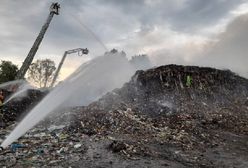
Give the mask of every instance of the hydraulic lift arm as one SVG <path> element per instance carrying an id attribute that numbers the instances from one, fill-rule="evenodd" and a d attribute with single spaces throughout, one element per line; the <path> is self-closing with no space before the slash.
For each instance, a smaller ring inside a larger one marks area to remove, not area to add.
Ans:
<path id="1" fill-rule="evenodd" d="M 84 54 L 88 54 L 88 52 L 89 52 L 87 48 L 83 49 L 84 48 L 78 48 L 70 50 L 64 52 L 64 54 L 55 73 L 53 80 L 51 84 L 51 87 L 53 87 L 56 81 L 62 66 L 64 62 L 67 55 L 70 54 L 78 52 L 79 57 L 80 56 Z"/>

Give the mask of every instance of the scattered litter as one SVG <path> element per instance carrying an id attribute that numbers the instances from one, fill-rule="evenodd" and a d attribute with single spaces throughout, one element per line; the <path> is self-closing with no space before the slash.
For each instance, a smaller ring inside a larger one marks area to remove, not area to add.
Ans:
<path id="1" fill-rule="evenodd" d="M 22 144 L 11 144 L 10 148 L 12 152 L 17 152 L 15 151 L 19 148 L 25 148 L 26 146 Z"/>
<path id="2" fill-rule="evenodd" d="M 75 144 L 77 145 L 74 145 L 75 150 L 76 149 L 81 147 L 83 145 L 79 144 Z"/>
<path id="3" fill-rule="evenodd" d="M 16 144 L 12 144 L 11 148 L 0 151 L 0 167 L 68 167 L 74 165 L 81 167 L 114 167 L 125 162 L 131 164 L 130 160 L 134 160 L 141 167 L 161 167 L 161 165 L 168 165 L 178 167 L 236 167 L 240 165 L 247 168 L 247 150 L 248 120 L 247 109 L 248 81 L 228 71 L 223 71 L 209 68 L 189 67 L 170 65 L 144 71 L 138 71 L 131 81 L 127 83 L 120 89 L 115 89 L 114 93 L 110 92 L 98 100 L 85 107 L 73 107 L 46 119 L 18 140 Z M 17 123 L 6 120 L 10 126 L 0 130 L 0 139 L 4 139 Z M 193 80 L 189 88 L 186 83 L 188 72 Z M 67 117 L 70 121 L 62 120 Z M 144 160 L 148 165 L 144 165 Z M 155 166 L 151 164 L 155 162 Z"/>

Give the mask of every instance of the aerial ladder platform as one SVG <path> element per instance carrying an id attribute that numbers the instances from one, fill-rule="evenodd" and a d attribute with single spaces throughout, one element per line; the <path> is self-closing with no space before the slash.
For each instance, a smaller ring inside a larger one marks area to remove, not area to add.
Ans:
<path id="1" fill-rule="evenodd" d="M 60 5 L 57 3 L 52 3 L 50 7 L 50 11 L 46 21 L 42 28 L 33 45 L 24 61 L 16 77 L 17 81 L 19 79 L 24 79 L 26 73 L 33 60 L 36 53 L 48 28 L 52 19 L 54 15 L 59 15 L 59 13 Z"/>
<path id="2" fill-rule="evenodd" d="M 90 52 L 89 51 L 86 47 L 85 49 L 83 48 L 78 48 L 74 49 L 65 51 L 61 60 L 56 71 L 50 87 L 53 87 L 57 79 L 62 66 L 64 62 L 66 57 L 67 57 L 68 54 L 77 53 L 78 53 L 79 57 L 80 56 L 84 54 L 86 55 Z"/>

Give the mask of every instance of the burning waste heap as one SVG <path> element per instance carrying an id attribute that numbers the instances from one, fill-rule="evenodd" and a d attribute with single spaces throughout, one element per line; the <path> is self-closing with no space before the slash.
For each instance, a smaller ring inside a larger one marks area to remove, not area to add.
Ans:
<path id="1" fill-rule="evenodd" d="M 8 102 L 4 105 L 1 107 L 0 114 L 0 127 L 2 127 L 4 128 L 9 125 L 13 123 L 12 122 L 19 120 L 30 108 L 31 107 L 35 106 L 48 92 L 49 91 L 42 91 L 33 89 L 29 89 L 25 92 L 25 96 L 18 97 Z M 12 91 L 8 91 L 8 89 L 4 89 L 3 92 L 3 96 L 7 98 L 8 99 L 13 92 Z"/>
<path id="2" fill-rule="evenodd" d="M 29 167 L 34 166 L 47 167 L 53 166 L 92 167 L 207 167 L 248 167 L 248 161 L 248 80 L 229 71 L 191 66 L 166 65 L 144 71 L 138 70 L 130 81 L 121 88 L 108 93 L 98 100 L 86 106 L 69 108 L 49 116 L 17 141 L 24 146 L 19 147 L 12 144 L 11 148 L 3 150 L 0 156 L 0 166 Z M 13 128 L 13 124 L 7 128 L 1 129 L 0 138 L 4 139 L 5 135 Z"/>

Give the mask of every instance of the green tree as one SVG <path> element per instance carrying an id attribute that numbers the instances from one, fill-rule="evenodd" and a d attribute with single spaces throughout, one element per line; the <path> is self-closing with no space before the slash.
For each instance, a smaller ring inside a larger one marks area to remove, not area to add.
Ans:
<path id="1" fill-rule="evenodd" d="M 38 60 L 30 65 L 28 72 L 28 80 L 34 84 L 41 88 L 44 88 L 50 86 L 52 79 L 54 75 L 54 73 L 56 69 L 54 61 L 53 61 L 49 59 L 46 59 L 42 60 Z"/>
<path id="2" fill-rule="evenodd" d="M 10 81 L 15 80 L 15 76 L 16 76 L 18 71 L 18 67 L 15 65 L 10 61 L 1 61 L 0 68 L 0 84 L 3 83 Z"/>

